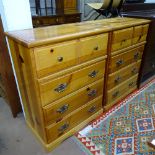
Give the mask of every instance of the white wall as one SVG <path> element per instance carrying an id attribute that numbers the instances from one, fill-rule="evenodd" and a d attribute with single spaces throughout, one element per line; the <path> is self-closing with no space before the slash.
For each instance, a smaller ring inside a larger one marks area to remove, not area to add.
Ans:
<path id="1" fill-rule="evenodd" d="M 4 31 L 10 31 L 26 29 L 34 27 L 32 25 L 32 19 L 31 15 L 30 8 L 29 0 L 0 0 L 0 14 L 1 16 L 4 29 Z M 20 94 L 18 82 L 15 73 L 14 65 L 13 63 L 11 53 L 9 47 L 10 46 L 8 46 L 10 57 L 12 64 L 13 69 L 16 82 L 19 94 L 20 99 L 22 106 L 24 115 L 25 115 L 24 110 L 23 104 L 22 103 L 22 99 Z"/>
<path id="2" fill-rule="evenodd" d="M 32 28 L 32 22 L 30 8 L 29 0 L 0 0 L 0 11 L 2 18 L 3 26 L 5 31 L 21 30 L 22 29 Z"/>

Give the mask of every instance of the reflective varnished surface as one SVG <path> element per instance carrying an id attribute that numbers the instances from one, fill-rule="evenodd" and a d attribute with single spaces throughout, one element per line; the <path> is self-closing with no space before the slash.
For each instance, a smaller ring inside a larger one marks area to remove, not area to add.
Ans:
<path id="1" fill-rule="evenodd" d="M 148 20 L 143 19 L 125 18 L 109 18 L 111 19 L 106 19 L 94 21 L 80 22 L 82 23 L 67 24 L 56 26 L 52 26 L 40 28 L 30 29 L 18 31 L 10 32 L 6 33 L 7 37 L 8 36 L 27 47 L 33 47 L 42 45 L 49 44 L 66 40 L 70 40 L 75 38 L 93 35 L 118 29 L 125 28 L 131 26 L 148 23 Z"/>

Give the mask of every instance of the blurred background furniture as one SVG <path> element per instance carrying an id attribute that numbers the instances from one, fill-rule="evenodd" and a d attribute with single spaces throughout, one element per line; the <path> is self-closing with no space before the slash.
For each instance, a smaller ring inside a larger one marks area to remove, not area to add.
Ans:
<path id="1" fill-rule="evenodd" d="M 141 70 L 139 78 L 139 84 L 138 82 L 139 87 L 141 87 L 150 80 L 155 77 L 155 3 L 136 3 L 134 4 L 125 4 L 123 8 L 123 16 L 129 17 L 140 18 L 144 18 L 149 19 L 152 21 L 150 25 L 147 40 L 147 44 L 146 44 L 143 56 L 143 60 L 141 68 Z"/>
<path id="2" fill-rule="evenodd" d="M 102 14 L 104 17 L 108 17 L 108 16 L 110 12 L 110 9 L 112 5 L 113 0 L 102 0 L 102 2 L 100 3 L 87 3 L 87 5 L 94 9 L 98 14 L 98 15 L 95 19 L 95 20 L 98 19 Z"/>
<path id="3" fill-rule="evenodd" d="M 4 32 L 1 19 L 1 15 L 0 18 L 0 96 L 3 97 L 3 98 L 9 106 L 12 113 L 13 117 L 16 117 L 18 113 L 22 111 L 21 105 L 18 93 L 17 88 L 15 81 L 13 72 L 11 63 L 10 58 L 8 51 L 7 44 L 5 39 Z"/>
<path id="4" fill-rule="evenodd" d="M 50 0 L 52 1 L 46 0 L 30 0 L 31 9 L 33 25 L 34 27 L 47 26 L 52 25 L 56 25 L 68 23 L 80 22 L 81 21 L 81 17 L 80 19 L 81 14 L 79 13 L 78 8 L 77 0 Z"/>

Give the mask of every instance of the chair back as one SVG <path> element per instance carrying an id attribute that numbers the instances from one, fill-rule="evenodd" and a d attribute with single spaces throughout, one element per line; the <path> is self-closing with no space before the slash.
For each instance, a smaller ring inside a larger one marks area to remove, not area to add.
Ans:
<path id="1" fill-rule="evenodd" d="M 103 2 L 103 4 L 101 8 L 99 9 L 106 9 L 110 7 L 112 3 L 113 0 L 102 0 Z"/>
<path id="2" fill-rule="evenodd" d="M 113 8 L 119 8 L 121 4 L 122 5 L 123 4 L 125 0 L 113 0 L 112 7 Z"/>

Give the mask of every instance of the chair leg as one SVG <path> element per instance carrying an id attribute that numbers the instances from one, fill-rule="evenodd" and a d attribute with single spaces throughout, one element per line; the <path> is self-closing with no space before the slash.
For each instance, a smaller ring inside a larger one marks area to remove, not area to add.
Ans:
<path id="1" fill-rule="evenodd" d="M 97 20 L 102 14 L 100 12 L 99 15 L 93 20 Z"/>

